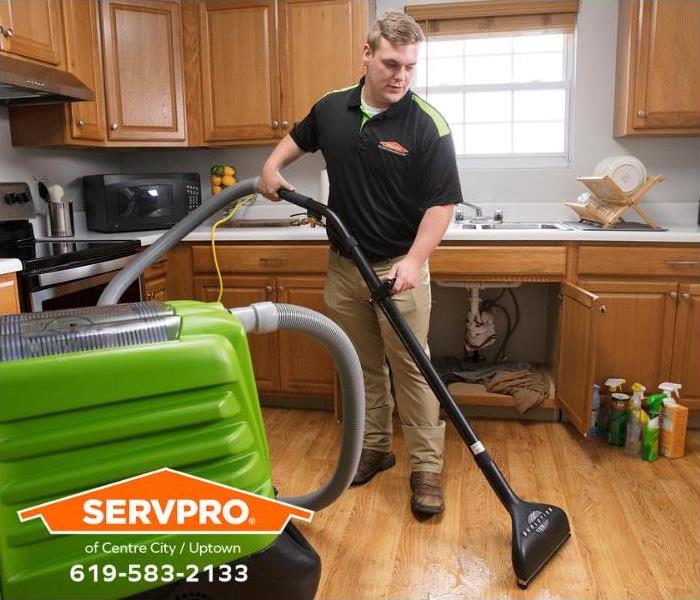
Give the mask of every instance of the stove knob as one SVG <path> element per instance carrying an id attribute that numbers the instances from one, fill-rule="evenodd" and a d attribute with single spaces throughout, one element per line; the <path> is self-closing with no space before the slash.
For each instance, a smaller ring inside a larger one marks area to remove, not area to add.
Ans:
<path id="1" fill-rule="evenodd" d="M 15 203 L 16 201 L 15 194 L 13 193 L 9 193 L 5 194 L 4 199 L 6 204 L 11 205 Z"/>
<path id="2" fill-rule="evenodd" d="M 26 203 L 30 202 L 30 198 L 28 194 L 25 192 L 21 193 L 18 193 L 17 196 L 18 202 L 23 204 Z"/>

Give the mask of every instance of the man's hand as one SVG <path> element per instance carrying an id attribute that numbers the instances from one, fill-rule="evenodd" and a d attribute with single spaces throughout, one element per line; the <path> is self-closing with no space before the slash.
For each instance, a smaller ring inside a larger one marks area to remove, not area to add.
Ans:
<path id="1" fill-rule="evenodd" d="M 391 292 L 394 294 L 412 289 L 416 286 L 420 272 L 421 264 L 407 256 L 404 259 L 398 262 L 392 267 L 387 276 L 387 279 L 396 279 Z"/>
<path id="2" fill-rule="evenodd" d="M 265 197 L 273 201 L 279 201 L 280 199 L 277 192 L 280 188 L 284 188 L 290 191 L 295 191 L 295 188 L 282 177 L 279 170 L 271 169 L 263 169 L 260 177 L 258 181 L 258 191 Z"/>

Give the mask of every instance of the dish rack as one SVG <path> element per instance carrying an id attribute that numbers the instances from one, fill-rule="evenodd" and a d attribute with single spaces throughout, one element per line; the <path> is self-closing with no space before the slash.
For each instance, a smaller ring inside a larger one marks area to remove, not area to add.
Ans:
<path id="1" fill-rule="evenodd" d="M 585 220 L 601 223 L 604 229 L 609 229 L 615 225 L 626 211 L 631 208 L 637 212 L 645 222 L 655 229 L 660 228 L 648 214 L 638 204 L 640 199 L 657 183 L 665 179 L 662 175 L 656 175 L 647 177 L 643 184 L 634 192 L 629 194 L 624 192 L 610 176 L 594 176 L 578 177 L 577 180 L 582 182 L 592 193 L 591 197 L 584 204 L 569 202 L 564 203 Z"/>

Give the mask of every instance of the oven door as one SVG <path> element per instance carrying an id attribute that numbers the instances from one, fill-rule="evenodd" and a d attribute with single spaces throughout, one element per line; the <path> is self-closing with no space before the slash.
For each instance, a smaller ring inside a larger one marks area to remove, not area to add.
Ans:
<path id="1" fill-rule="evenodd" d="M 118 272 L 132 260 L 133 256 L 127 256 L 99 263 L 38 274 L 33 277 L 35 284 L 31 287 L 23 285 L 23 309 L 34 312 L 91 306 L 95 306 L 103 290 Z M 141 280 L 137 280 L 128 287 L 119 302 L 136 302 L 141 301 Z"/>

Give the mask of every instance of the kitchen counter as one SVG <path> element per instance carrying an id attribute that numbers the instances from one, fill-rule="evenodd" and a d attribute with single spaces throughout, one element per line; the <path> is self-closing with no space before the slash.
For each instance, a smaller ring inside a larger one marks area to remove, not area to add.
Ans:
<path id="1" fill-rule="evenodd" d="M 700 243 L 700 225 L 668 225 L 668 231 L 590 231 L 547 229 L 464 229 L 453 223 L 445 234 L 444 241 L 449 242 L 533 242 L 545 242 L 572 241 L 581 243 L 590 242 L 660 243 Z M 216 242 L 248 242 L 252 241 L 271 242 L 327 241 L 325 228 L 306 226 L 243 228 L 220 227 L 217 231 Z M 155 242 L 163 233 L 161 230 L 117 234 L 107 234 L 92 232 L 87 232 L 77 237 L 64 239 L 98 240 L 139 239 L 144 247 Z M 209 242 L 211 238 L 211 226 L 200 226 L 188 235 L 184 241 L 193 242 Z"/>
<path id="2" fill-rule="evenodd" d="M 21 262 L 17 259 L 12 258 L 8 259 L 0 259 L 0 275 L 2 275 L 19 271 L 22 269 Z"/>

